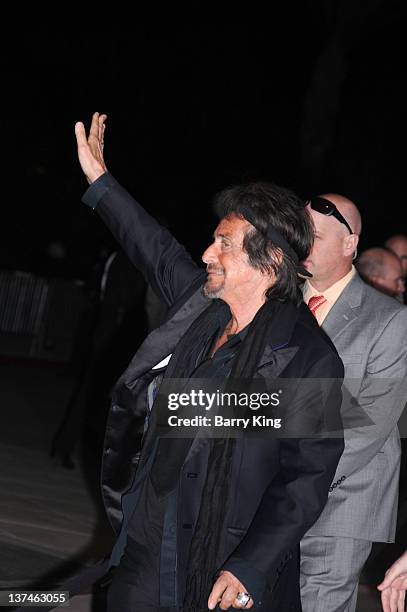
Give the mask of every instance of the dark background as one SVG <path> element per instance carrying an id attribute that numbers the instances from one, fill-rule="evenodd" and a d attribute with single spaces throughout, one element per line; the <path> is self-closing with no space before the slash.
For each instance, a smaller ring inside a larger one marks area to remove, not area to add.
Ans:
<path id="1" fill-rule="evenodd" d="M 108 169 L 154 214 L 164 215 L 175 234 L 198 258 L 206 246 L 215 225 L 211 210 L 211 199 L 218 189 L 242 180 L 262 178 L 294 188 L 301 196 L 333 190 L 352 198 L 361 209 L 364 222 L 362 247 L 380 245 L 393 232 L 407 232 L 405 201 L 405 29 L 402 1 L 309 0 L 276 9 L 270 4 L 271 16 L 250 23 L 159 25 L 134 23 L 134 27 L 104 29 L 64 35 L 51 29 L 43 34 L 33 33 L 2 46 L 1 147 L 2 182 L 0 240 L 0 268 L 28 270 L 37 274 L 59 274 L 68 278 L 86 278 L 102 247 L 111 240 L 98 217 L 79 201 L 86 185 L 77 161 L 73 126 L 80 119 L 88 126 L 94 110 L 108 114 L 105 148 Z M 67 249 L 67 261 L 55 272 L 46 253 L 48 244 L 60 240 Z"/>

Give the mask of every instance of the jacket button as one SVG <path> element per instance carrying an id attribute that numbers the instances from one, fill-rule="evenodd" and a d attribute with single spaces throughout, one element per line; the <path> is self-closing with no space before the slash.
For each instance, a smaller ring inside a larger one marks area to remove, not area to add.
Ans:
<path id="1" fill-rule="evenodd" d="M 119 408 L 120 408 L 117 404 L 113 404 L 111 408 L 112 412 L 118 412 Z"/>
<path id="2" fill-rule="evenodd" d="M 188 478 L 197 478 L 198 474 L 193 472 L 188 472 L 186 476 Z"/>
<path id="3" fill-rule="evenodd" d="M 104 455 L 110 455 L 112 453 L 112 449 L 109 447 L 110 448 L 106 448 L 104 451 Z"/>

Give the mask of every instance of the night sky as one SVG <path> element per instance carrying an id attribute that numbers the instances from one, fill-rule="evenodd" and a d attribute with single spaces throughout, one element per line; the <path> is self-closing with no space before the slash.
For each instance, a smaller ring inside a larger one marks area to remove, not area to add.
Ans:
<path id="1" fill-rule="evenodd" d="M 0 268 L 28 270 L 38 274 L 52 273 L 46 251 L 50 242 L 59 241 L 65 245 L 68 257 L 62 273 L 67 277 L 86 278 L 103 245 L 113 245 L 99 218 L 79 201 L 86 185 L 77 161 L 73 126 L 78 119 L 88 124 L 93 110 L 108 113 L 104 152 L 109 170 L 149 211 L 164 218 L 174 233 L 199 258 L 215 226 L 210 203 L 215 192 L 231 183 L 260 178 L 291 187 L 302 196 L 332 190 L 352 198 L 360 208 L 364 222 L 362 247 L 380 245 L 392 232 L 407 232 L 404 185 L 407 174 L 405 148 L 405 27 L 400 2 L 373 0 L 364 2 L 311 0 L 288 4 L 268 18 L 245 24 L 186 24 L 175 27 L 138 23 L 130 30 L 112 29 L 101 38 L 89 32 L 71 36 L 54 33 L 32 37 L 2 49 L 1 145 L 3 179 Z"/>

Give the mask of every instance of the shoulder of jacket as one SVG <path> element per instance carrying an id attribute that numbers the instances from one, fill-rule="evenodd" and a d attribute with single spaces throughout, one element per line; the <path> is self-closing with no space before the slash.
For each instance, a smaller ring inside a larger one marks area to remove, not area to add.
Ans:
<path id="1" fill-rule="evenodd" d="M 372 311 L 376 313 L 385 324 L 395 316 L 398 316 L 403 319 L 407 319 L 407 307 L 399 302 L 395 299 L 380 292 L 374 288 L 366 284 L 365 289 L 365 293 L 361 305 L 362 311 L 366 310 L 370 312 Z"/>
<path id="2" fill-rule="evenodd" d="M 304 349 L 314 353 L 318 352 L 321 357 L 332 355 L 336 358 L 339 357 L 336 347 L 326 333 L 318 324 L 315 318 L 304 303 L 304 308 L 300 307 L 300 312 L 294 332 L 293 337 L 293 344 L 298 343 Z"/>

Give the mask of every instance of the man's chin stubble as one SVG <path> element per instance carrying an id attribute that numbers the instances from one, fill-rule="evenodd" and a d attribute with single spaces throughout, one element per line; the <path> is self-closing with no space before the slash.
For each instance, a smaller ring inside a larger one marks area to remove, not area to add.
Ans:
<path id="1" fill-rule="evenodd" d="M 223 287 L 222 287 L 211 289 L 207 282 L 204 286 L 203 288 L 203 292 L 206 297 L 210 299 L 216 299 L 220 297 L 221 297 L 223 291 Z"/>

